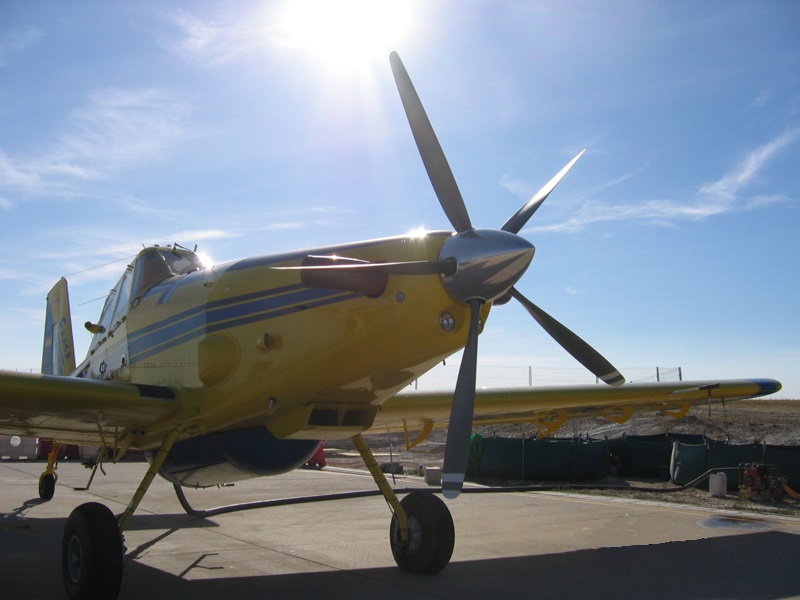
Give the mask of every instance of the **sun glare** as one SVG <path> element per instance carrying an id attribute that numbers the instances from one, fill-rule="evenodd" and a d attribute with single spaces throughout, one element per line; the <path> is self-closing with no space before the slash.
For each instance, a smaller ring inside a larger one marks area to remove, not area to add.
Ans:
<path id="1" fill-rule="evenodd" d="M 381 0 L 295 0 L 288 3 L 283 15 L 282 24 L 289 46 L 307 48 L 335 68 L 360 68 L 377 59 L 384 59 L 400 40 L 409 22 L 408 2 Z"/>

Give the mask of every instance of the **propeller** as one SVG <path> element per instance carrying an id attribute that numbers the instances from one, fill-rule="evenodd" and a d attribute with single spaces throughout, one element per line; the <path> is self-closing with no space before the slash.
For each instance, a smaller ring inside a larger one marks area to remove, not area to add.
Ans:
<path id="1" fill-rule="evenodd" d="M 392 51 L 390 61 L 396 84 L 415 142 L 439 203 L 456 232 L 442 244 L 438 260 L 376 263 L 341 257 L 308 257 L 303 265 L 277 268 L 316 274 L 319 285 L 361 290 L 379 295 L 385 287 L 385 278 L 389 275 L 439 275 L 450 296 L 469 306 L 469 327 L 452 403 L 446 443 L 441 487 L 446 498 L 454 498 L 461 493 L 467 466 L 474 412 L 480 313 L 486 303 L 502 304 L 514 297 L 550 336 L 586 368 L 609 385 L 621 385 L 625 379 L 608 361 L 586 342 L 520 293 L 514 286 L 524 273 L 533 258 L 535 247 L 518 233 L 586 150 L 580 152 L 526 203 L 499 229 L 474 228 L 454 176 L 418 95 L 398 54 Z M 358 272 L 368 277 L 354 278 Z"/>
<path id="2" fill-rule="evenodd" d="M 521 208 L 500 229 L 511 232 L 516 234 L 521 230 L 530 218 L 543 203 L 561 180 L 583 154 L 586 152 L 585 148 L 566 165 Z"/>
<path id="3" fill-rule="evenodd" d="M 592 347 L 582 339 L 528 299 L 513 287 L 509 291 L 510 295 L 521 303 L 528 312 L 541 326 L 547 333 L 579 362 L 597 377 L 610 385 L 622 385 L 626 379 L 609 362 Z"/>
<path id="4" fill-rule="evenodd" d="M 442 493 L 447 498 L 457 497 L 462 489 L 469 458 L 469 440 L 471 435 L 474 409 L 477 365 L 478 336 L 480 328 L 480 311 L 484 303 L 481 299 L 473 299 L 469 301 L 470 307 L 470 320 L 466 345 L 463 353 L 453 398 L 446 442 L 442 476 Z"/>
<path id="5" fill-rule="evenodd" d="M 582 339 L 530 301 L 513 287 L 524 273 L 533 257 L 534 247 L 518 233 L 585 151 L 578 154 L 498 230 L 473 228 L 466 206 L 443 151 L 412 82 L 398 54 L 391 52 L 390 62 L 399 94 L 419 152 L 437 198 L 456 233 L 443 244 L 439 261 L 454 260 L 457 267 L 454 273 L 441 276 L 443 283 L 453 297 L 470 306 L 469 328 L 452 404 L 443 466 L 442 487 L 445 497 L 454 498 L 461 492 L 467 465 L 474 410 L 480 312 L 484 304 L 510 296 L 519 301 L 549 335 L 590 371 L 607 383 L 614 385 L 624 384 L 624 378 L 607 360 Z"/>
<path id="6" fill-rule="evenodd" d="M 437 197 L 446 215 L 457 232 L 467 231 L 472 227 L 468 212 L 450 167 L 412 82 L 397 52 L 391 52 L 390 63 L 404 109 L 424 165 Z"/>

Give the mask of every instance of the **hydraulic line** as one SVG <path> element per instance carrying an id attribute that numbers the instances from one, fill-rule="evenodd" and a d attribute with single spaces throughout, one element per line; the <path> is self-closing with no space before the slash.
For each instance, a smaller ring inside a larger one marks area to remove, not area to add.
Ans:
<path id="1" fill-rule="evenodd" d="M 792 498 L 796 499 L 800 499 L 800 495 L 791 488 L 787 485 L 789 484 L 784 483 L 783 486 L 784 491 L 789 494 Z"/>
<path id="2" fill-rule="evenodd" d="M 180 485 L 173 484 L 177 496 L 182 507 L 188 515 L 198 518 L 208 518 L 223 514 L 253 509 L 338 500 L 385 495 L 382 491 L 377 489 L 309 496 L 294 497 L 228 505 L 204 510 L 192 508 Z M 614 484 L 570 484 L 566 483 L 519 486 L 477 487 L 465 487 L 461 493 L 495 493 L 578 490 L 620 490 L 662 493 L 678 492 L 696 486 L 709 478 L 711 474 L 726 470 L 739 470 L 738 466 L 737 467 L 715 468 L 707 471 L 687 484 L 668 488 L 654 488 Z M 405 488 L 392 489 L 395 494 L 404 494 L 419 491 L 434 493 L 441 493 L 441 487 L 413 488 Z M 790 495 L 800 498 L 800 494 L 787 490 Z"/>

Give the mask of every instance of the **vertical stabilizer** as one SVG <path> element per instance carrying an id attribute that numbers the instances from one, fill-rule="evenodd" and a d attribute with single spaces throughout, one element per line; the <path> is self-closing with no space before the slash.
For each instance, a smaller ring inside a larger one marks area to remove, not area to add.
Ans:
<path id="1" fill-rule="evenodd" d="M 67 282 L 65 278 L 61 278 L 47 295 L 47 304 L 41 373 L 45 374 L 60 375 L 70 375 L 74 372 L 76 367 Z"/>

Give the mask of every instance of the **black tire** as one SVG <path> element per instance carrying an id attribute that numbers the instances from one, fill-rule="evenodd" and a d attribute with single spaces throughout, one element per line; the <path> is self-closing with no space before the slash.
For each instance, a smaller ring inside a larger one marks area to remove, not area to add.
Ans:
<path id="1" fill-rule="evenodd" d="M 107 507 L 98 503 L 85 503 L 73 510 L 68 519 L 62 540 L 62 572 L 66 593 L 71 600 L 84 599 L 116 599 L 121 585 L 123 565 L 123 552 L 122 537 L 115 516 Z"/>
<path id="2" fill-rule="evenodd" d="M 56 476 L 52 473 L 46 473 L 41 476 L 39 480 L 39 495 L 40 499 L 47 501 L 51 500 L 54 495 L 56 483 Z"/>
<path id="3" fill-rule="evenodd" d="M 452 518 L 448 509 L 441 499 L 428 492 L 412 492 L 400 502 L 409 517 L 409 544 L 401 544 L 400 533 L 396 517 L 392 518 L 390 529 L 390 543 L 395 561 L 400 568 L 410 573 L 430 575 L 440 572 L 449 562 L 454 548 L 455 532 Z"/>

